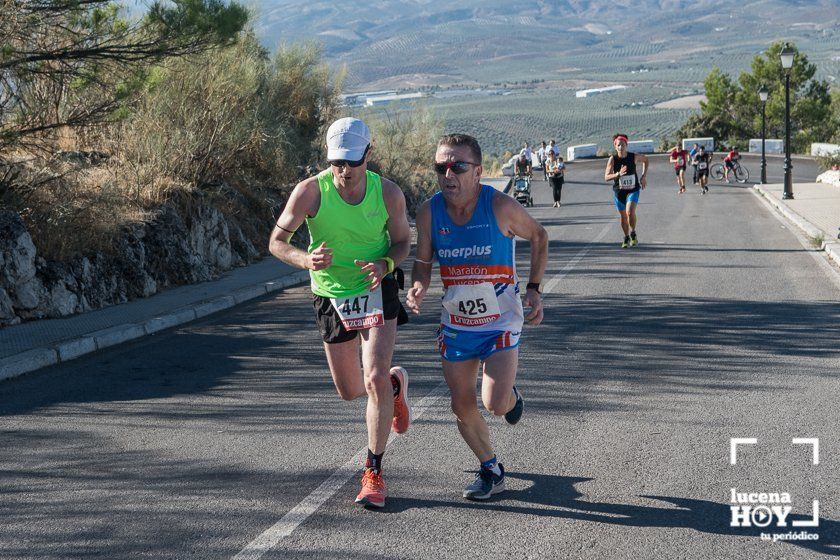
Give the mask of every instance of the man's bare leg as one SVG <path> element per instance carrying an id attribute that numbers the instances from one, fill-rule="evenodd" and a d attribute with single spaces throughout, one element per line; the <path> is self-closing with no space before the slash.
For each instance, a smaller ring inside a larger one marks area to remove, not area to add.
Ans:
<path id="1" fill-rule="evenodd" d="M 384 326 L 361 331 L 362 345 L 362 360 L 364 372 L 364 386 L 368 395 L 367 413 L 368 441 L 369 449 L 378 455 L 384 452 L 391 429 L 394 413 L 394 392 L 390 372 L 396 336 L 397 319 L 385 321 Z"/>
<path id="2" fill-rule="evenodd" d="M 476 384 L 479 360 L 475 359 L 455 362 L 446 360 L 442 362 L 445 379 L 450 389 L 452 410 L 456 417 L 457 426 L 461 436 L 479 460 L 483 462 L 489 460 L 494 456 L 490 440 L 489 429 L 477 406 L 476 397 Z"/>
<path id="3" fill-rule="evenodd" d="M 630 227 L 628 219 L 627 211 L 620 211 L 619 214 L 620 224 L 625 236 L 629 236 L 630 231 Z"/>
<path id="4" fill-rule="evenodd" d="M 330 344 L 324 343 L 325 352 L 332 377 L 337 391 L 342 399 L 350 401 L 365 395 L 366 393 L 359 355 L 360 339 L 358 334 L 354 339 L 341 343 Z"/>
<path id="5" fill-rule="evenodd" d="M 504 415 L 516 405 L 516 398 L 513 391 L 518 365 L 518 347 L 512 349 L 496 352 L 485 360 L 481 391 L 483 404 L 486 410 L 496 416 Z"/>

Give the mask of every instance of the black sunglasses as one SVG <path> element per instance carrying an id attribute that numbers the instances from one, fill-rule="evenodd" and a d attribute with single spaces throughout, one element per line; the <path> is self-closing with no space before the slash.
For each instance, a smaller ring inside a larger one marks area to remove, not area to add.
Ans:
<path id="1" fill-rule="evenodd" d="M 328 160 L 328 163 L 333 166 L 339 167 L 348 166 L 354 168 L 361 166 L 365 162 L 365 158 L 371 145 L 367 145 L 361 159 L 357 160 Z"/>
<path id="2" fill-rule="evenodd" d="M 433 165 L 434 171 L 438 174 L 445 175 L 450 168 L 454 174 L 462 174 L 469 171 L 469 165 L 480 165 L 471 162 L 459 161 L 455 161 L 453 162 L 447 162 L 441 163 L 435 162 Z"/>

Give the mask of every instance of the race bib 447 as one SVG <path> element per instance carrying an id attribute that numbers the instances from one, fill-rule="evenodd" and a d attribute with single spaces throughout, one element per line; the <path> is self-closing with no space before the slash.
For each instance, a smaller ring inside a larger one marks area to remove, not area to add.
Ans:
<path id="1" fill-rule="evenodd" d="M 381 326 L 385 325 L 382 290 L 378 289 L 347 297 L 331 298 L 331 302 L 346 330 L 358 330 Z"/>

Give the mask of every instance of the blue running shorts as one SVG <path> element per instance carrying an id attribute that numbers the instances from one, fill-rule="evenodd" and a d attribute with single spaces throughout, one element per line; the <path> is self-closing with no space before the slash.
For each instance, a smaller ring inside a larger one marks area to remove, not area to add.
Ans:
<path id="1" fill-rule="evenodd" d="M 514 332 L 510 331 L 483 331 L 479 332 L 460 330 L 441 325 L 438 331 L 438 347 L 442 358 L 449 361 L 463 361 L 478 358 L 483 361 L 496 352 L 518 347 L 521 331 Z"/>
<path id="2" fill-rule="evenodd" d="M 626 210 L 626 203 L 631 202 L 638 204 L 640 191 L 639 189 L 634 191 L 619 191 L 614 194 L 614 202 L 618 211 L 622 212 Z"/>

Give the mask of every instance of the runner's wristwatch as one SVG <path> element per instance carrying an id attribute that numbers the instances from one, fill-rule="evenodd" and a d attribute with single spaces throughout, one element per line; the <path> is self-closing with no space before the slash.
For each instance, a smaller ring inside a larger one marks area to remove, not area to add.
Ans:
<path id="1" fill-rule="evenodd" d="M 387 256 L 384 256 L 380 258 L 380 260 L 384 260 L 386 262 L 386 266 L 387 272 L 388 274 L 392 273 L 395 269 L 395 264 L 393 259 Z"/>
<path id="2" fill-rule="evenodd" d="M 526 284 L 526 290 L 528 290 L 532 289 L 536 291 L 537 291 L 537 293 L 541 294 L 540 287 L 540 283 L 536 283 L 530 282 Z"/>

